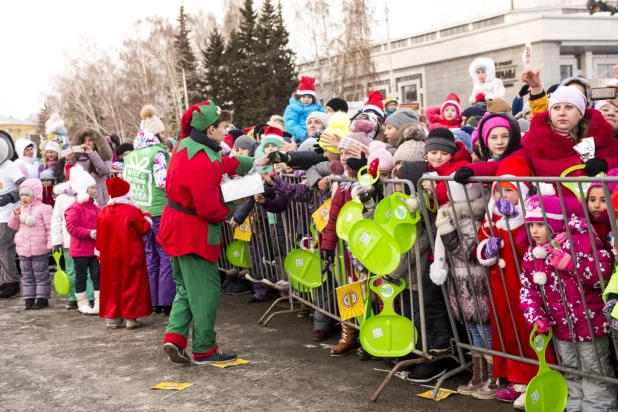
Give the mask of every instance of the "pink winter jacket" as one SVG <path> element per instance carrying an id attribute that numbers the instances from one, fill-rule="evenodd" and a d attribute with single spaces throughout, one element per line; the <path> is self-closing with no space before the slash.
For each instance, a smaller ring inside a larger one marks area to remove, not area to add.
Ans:
<path id="1" fill-rule="evenodd" d="M 71 237 L 69 251 L 70 257 L 76 257 L 95 256 L 95 247 L 96 241 L 90 237 L 91 230 L 96 230 L 99 209 L 91 198 L 84 203 L 80 203 L 76 200 L 65 212 L 65 218 L 67 230 Z"/>
<path id="2" fill-rule="evenodd" d="M 20 185 L 20 189 L 24 187 L 29 187 L 33 190 L 34 200 L 30 205 L 21 205 L 21 211 L 20 215 L 11 214 L 8 224 L 8 226 L 17 231 L 15 238 L 16 250 L 18 255 L 27 257 L 47 255 L 49 250 L 52 249 L 51 234 L 51 219 L 53 210 L 51 206 L 42 203 L 42 195 L 43 189 L 40 179 L 31 178 L 26 180 Z"/>
<path id="3" fill-rule="evenodd" d="M 521 276 L 520 305 L 525 318 L 532 328 L 535 321 L 545 317 L 551 322 L 554 335 L 560 340 L 571 340 L 567 315 L 573 324 L 574 339 L 578 341 L 591 341 L 591 336 L 587 321 L 589 317 L 595 338 L 602 336 L 608 332 L 608 326 L 602 310 L 604 306 L 599 275 L 592 250 L 589 231 L 584 219 L 573 215 L 569 220 L 569 224 L 576 254 L 573 258 L 576 268 L 575 274 L 565 270 L 559 271 L 560 280 L 548 258 L 534 258 L 533 249 L 529 248 L 524 257 Z M 613 259 L 609 251 L 603 249 L 603 241 L 593 232 L 603 280 L 607 283 L 613 271 L 612 265 Z M 577 278 L 581 281 L 588 311 L 587 316 L 578 285 Z M 568 253 L 572 254 L 568 237 L 559 246 Z M 543 288 L 549 311 L 546 315 L 539 289 Z M 566 298 L 566 305 L 562 304 L 561 287 Z"/>

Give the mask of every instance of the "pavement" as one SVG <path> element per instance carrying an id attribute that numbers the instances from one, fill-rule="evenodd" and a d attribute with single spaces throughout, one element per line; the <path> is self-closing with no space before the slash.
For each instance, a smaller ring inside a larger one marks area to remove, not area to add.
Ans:
<path id="1" fill-rule="evenodd" d="M 330 358 L 330 349 L 312 341 L 312 318 L 298 319 L 294 313 L 275 317 L 266 328 L 256 323 L 271 303 L 246 304 L 249 295 L 235 296 L 223 295 L 217 323 L 219 345 L 223 351 L 236 351 L 242 359 L 251 360 L 250 364 L 222 369 L 211 366 L 173 365 L 162 349 L 162 340 L 168 318 L 155 314 L 143 319 L 144 327 L 130 331 L 124 329 L 108 330 L 101 319 L 64 309 L 66 300 L 54 296 L 48 309 L 36 311 L 24 311 L 22 298 L 0 300 L 0 411 L 275 411 L 400 411 L 413 409 L 418 412 L 431 411 L 514 411 L 513 407 L 494 400 L 482 401 L 456 394 L 439 402 L 415 396 L 430 389 L 395 377 L 375 404 L 369 400 L 387 374 L 373 369 L 386 369 L 381 361 L 360 362 L 355 354 L 340 358 Z M 192 386 L 180 392 L 152 390 L 152 386 L 162 382 L 190 382 Z M 443 388 L 453 389 L 470 379 L 470 374 L 465 372 L 446 381 Z M 334 346 L 338 337 L 334 337 L 323 343 Z"/>

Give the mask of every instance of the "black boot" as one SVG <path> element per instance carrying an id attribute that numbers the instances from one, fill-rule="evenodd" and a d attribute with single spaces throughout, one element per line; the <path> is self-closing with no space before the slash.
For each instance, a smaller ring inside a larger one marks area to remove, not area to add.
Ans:
<path id="1" fill-rule="evenodd" d="M 153 306 L 153 312 L 159 314 L 161 313 L 162 309 L 162 307 L 160 306 Z"/>
<path id="2" fill-rule="evenodd" d="M 161 315 L 168 317 L 170 317 L 169 316 L 171 312 L 171 306 L 162 306 L 161 309 Z"/>
<path id="3" fill-rule="evenodd" d="M 0 298 L 9 298 L 14 297 L 19 295 L 20 291 L 20 285 L 19 281 L 14 283 L 6 283 L 2 285 L 3 287 L 1 291 L 0 292 Z"/>
<path id="4" fill-rule="evenodd" d="M 25 310 L 31 310 L 35 302 L 35 299 L 33 298 L 29 299 L 25 299 Z"/>
<path id="5" fill-rule="evenodd" d="M 38 298 L 32 307 L 32 309 L 43 309 L 49 307 L 49 304 L 47 299 L 42 299 Z"/>

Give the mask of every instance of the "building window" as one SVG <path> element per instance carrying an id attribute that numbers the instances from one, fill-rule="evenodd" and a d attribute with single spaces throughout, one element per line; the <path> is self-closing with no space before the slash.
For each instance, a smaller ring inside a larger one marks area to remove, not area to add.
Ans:
<path id="1" fill-rule="evenodd" d="M 489 19 L 483 20 L 476 22 L 473 23 L 473 29 L 475 30 L 504 23 L 504 16 L 500 16 Z"/>
<path id="2" fill-rule="evenodd" d="M 399 90 L 399 84 L 413 80 L 418 80 L 421 88 L 423 87 L 422 78 L 422 74 L 413 74 L 415 75 L 405 76 L 400 78 L 396 78 L 396 90 Z"/>
<path id="3" fill-rule="evenodd" d="M 22 129 L 20 128 L 18 128 L 17 131 L 18 134 L 21 134 L 22 133 Z"/>
<path id="4" fill-rule="evenodd" d="M 11 133 L 13 133 L 13 129 L 12 128 L 8 128 L 8 132 Z"/>
<path id="5" fill-rule="evenodd" d="M 560 75 L 561 81 L 565 79 L 565 78 L 572 77 L 572 65 L 560 65 Z"/>
<path id="6" fill-rule="evenodd" d="M 407 46 L 408 42 L 408 39 L 405 39 L 397 41 L 391 43 L 391 46 L 393 49 Z"/>
<path id="7" fill-rule="evenodd" d="M 417 102 L 418 100 L 417 85 L 415 84 L 411 84 L 413 85 L 409 85 L 403 86 L 401 88 L 402 102 L 405 103 L 410 103 Z"/>
<path id="8" fill-rule="evenodd" d="M 463 33 L 467 31 L 468 29 L 468 25 L 461 25 L 449 29 L 443 30 L 440 31 L 441 38 L 442 37 L 447 37 Z"/>
<path id="9" fill-rule="evenodd" d="M 598 78 L 612 78 L 613 76 L 613 65 L 611 64 L 598 64 L 597 67 L 596 73 Z"/>
<path id="10" fill-rule="evenodd" d="M 382 45 L 378 45 L 374 47 L 372 52 L 375 53 L 380 53 L 382 50 Z"/>

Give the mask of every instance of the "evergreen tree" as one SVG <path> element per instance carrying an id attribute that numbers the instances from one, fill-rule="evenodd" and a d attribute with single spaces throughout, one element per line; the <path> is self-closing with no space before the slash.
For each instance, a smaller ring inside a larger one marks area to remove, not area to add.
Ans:
<path id="1" fill-rule="evenodd" d="M 225 44 L 223 36 L 216 26 L 214 27 L 210 34 L 208 41 L 208 45 L 206 49 L 202 51 L 202 64 L 205 74 L 203 92 L 203 98 L 210 97 L 219 105 L 223 105 L 227 94 L 225 89 L 227 84 L 225 62 Z"/>
<path id="2" fill-rule="evenodd" d="M 176 32 L 174 42 L 180 61 L 179 71 L 185 70 L 184 71 L 186 79 L 190 105 L 196 103 L 199 98 L 194 89 L 197 84 L 196 65 L 196 58 L 193 52 L 189 38 L 190 30 L 188 27 L 187 15 L 185 13 L 183 4 L 180 8 L 178 20 L 179 25 L 177 33 Z"/>
<path id="3" fill-rule="evenodd" d="M 245 95 L 240 85 L 242 77 L 244 74 L 242 67 L 244 57 L 240 51 L 239 40 L 239 36 L 237 32 L 232 32 L 223 57 L 224 66 L 223 67 L 224 75 L 222 79 L 224 91 L 220 102 L 216 102 L 223 108 L 234 111 L 234 125 L 238 127 L 244 124 L 242 117 L 243 99 Z"/>
<path id="4" fill-rule="evenodd" d="M 274 97 L 274 105 L 271 109 L 282 114 L 288 104 L 290 96 L 296 89 L 298 81 L 298 75 L 295 65 L 295 54 L 289 46 L 289 33 L 286 28 L 284 23 L 281 2 L 278 3 L 274 24 L 273 42 L 271 48 L 273 55 L 273 74 L 272 78 L 274 82 L 270 91 Z"/>

